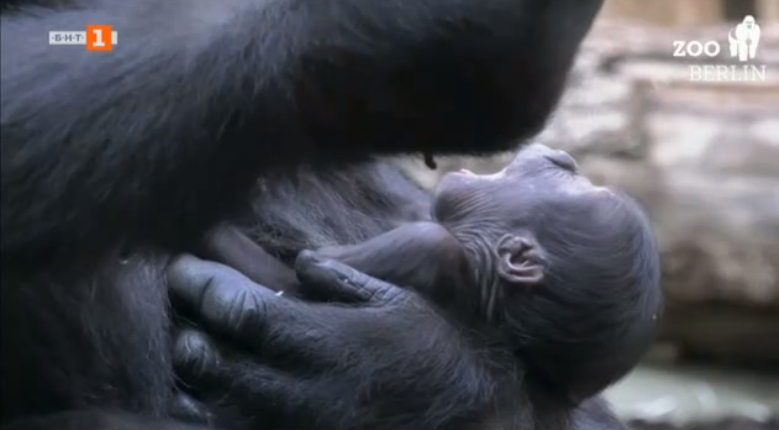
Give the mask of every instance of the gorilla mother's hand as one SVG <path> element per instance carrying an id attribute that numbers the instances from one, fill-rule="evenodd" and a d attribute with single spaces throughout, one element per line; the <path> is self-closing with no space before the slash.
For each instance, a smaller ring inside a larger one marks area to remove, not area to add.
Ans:
<path id="1" fill-rule="evenodd" d="M 180 376 L 195 393 L 238 408 L 241 415 L 255 418 L 260 422 L 281 422 L 287 428 L 330 425 L 342 428 L 359 428 L 359 421 L 380 418 L 387 428 L 402 428 L 411 421 L 436 426 L 444 424 L 437 419 L 459 413 L 442 414 L 442 409 L 484 406 L 472 404 L 484 394 L 482 369 L 455 329 L 414 293 L 368 276 L 342 264 L 303 251 L 298 259 L 296 270 L 304 289 L 342 301 L 338 303 L 310 303 L 286 298 L 253 282 L 229 267 L 188 256 L 182 257 L 170 267 L 169 276 L 172 291 L 194 310 L 213 338 L 192 330 L 182 332 L 176 342 L 175 357 Z M 462 399 L 470 399 L 464 406 Z"/>

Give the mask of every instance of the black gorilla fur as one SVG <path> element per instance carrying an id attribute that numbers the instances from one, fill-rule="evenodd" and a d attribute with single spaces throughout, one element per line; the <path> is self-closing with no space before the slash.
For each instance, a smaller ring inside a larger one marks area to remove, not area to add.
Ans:
<path id="1" fill-rule="evenodd" d="M 46 428 L 71 425 L 111 429 L 182 428 L 180 424 L 148 421 L 168 414 L 173 384 L 166 292 L 160 287 L 159 272 L 171 254 L 191 250 L 211 226 L 242 213 L 258 177 L 267 182 L 304 163 L 341 166 L 375 155 L 406 153 L 489 153 L 506 149 L 540 130 L 559 97 L 575 52 L 603 0 L 404 0 L 391 2 L 367 0 L 157 1 L 94 0 L 78 5 L 4 7 L 1 19 L 1 174 L 0 213 L 2 268 L 2 423 L 22 417 L 55 415 L 35 421 Z M 110 54 L 95 54 L 79 48 L 45 45 L 48 30 L 79 30 L 96 23 L 113 25 L 122 40 Z M 386 318 L 406 319 L 401 311 Z"/>
<path id="2" fill-rule="evenodd" d="M 428 428 L 486 428 L 616 430 L 623 428 L 600 399 L 592 399 L 575 408 L 563 392 L 517 355 L 507 354 L 497 336 L 488 349 L 484 344 L 492 330 L 459 325 L 455 335 L 449 324 L 420 323 L 414 316 L 387 326 L 384 320 L 333 312 L 284 299 L 276 302 L 255 295 L 258 287 L 234 288 L 236 274 L 205 267 L 210 263 L 179 262 L 173 267 L 173 288 L 185 294 L 202 315 L 209 315 L 212 331 L 230 332 L 250 355 L 219 348 L 200 334 L 187 333 L 179 338 L 177 358 L 186 362 L 182 376 L 187 386 L 203 398 L 238 407 L 240 415 L 280 428 L 360 429 L 385 430 Z M 271 254 L 291 264 L 301 249 L 331 244 L 358 243 L 413 220 L 429 218 L 430 195 L 420 190 L 389 163 L 378 162 L 334 170 L 304 169 L 290 177 L 260 184 L 262 191 L 255 201 L 255 212 L 238 230 L 231 226 L 218 230 L 228 241 L 211 241 L 234 246 L 241 229 Z M 391 342 L 400 338 L 408 339 L 403 345 L 422 344 L 436 352 L 436 356 L 410 354 L 408 350 L 378 349 L 367 346 L 374 342 Z M 288 329 L 269 336 L 263 321 L 274 321 L 274 313 L 291 314 L 290 308 L 298 308 L 306 317 L 287 319 Z M 258 264 L 255 258 L 239 262 L 224 260 L 224 246 L 209 255 L 265 280 L 269 272 L 252 273 Z M 613 310 L 613 318 L 626 312 L 642 312 L 656 303 L 657 292 L 649 289 L 647 306 L 627 301 Z M 612 359 L 634 362 L 634 352 L 619 345 Z M 366 304 L 381 307 L 387 303 L 378 297 L 389 292 L 376 287 Z M 592 369 L 590 386 L 604 388 L 603 374 Z M 304 343 L 291 348 L 290 327 L 296 327 Z M 395 293 L 394 299 L 419 303 L 420 295 Z M 587 340 L 596 343 L 614 342 L 605 328 L 602 336 Z M 403 362 L 407 368 L 403 373 L 394 372 L 386 364 Z M 256 319 L 255 303 L 263 303 L 262 318 Z M 558 355 L 584 351 L 561 347 Z M 296 292 L 310 298 L 310 287 Z M 530 331 L 540 338 L 555 334 Z M 616 376 L 622 368 L 605 369 Z M 332 344 L 333 332 L 343 339 Z M 347 368 L 331 363 L 351 363 Z M 544 315 L 553 321 L 559 314 Z M 385 378 L 375 376 L 383 372 L 389 373 Z M 279 378 L 290 382 L 280 386 Z M 301 381 L 293 379 L 300 371 Z M 382 308 L 392 313 L 392 306 Z"/>

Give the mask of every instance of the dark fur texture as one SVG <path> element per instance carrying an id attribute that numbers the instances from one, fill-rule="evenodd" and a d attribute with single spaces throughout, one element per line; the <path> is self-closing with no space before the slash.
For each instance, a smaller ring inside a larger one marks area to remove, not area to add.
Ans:
<path id="1" fill-rule="evenodd" d="M 84 9 L 67 10 L 32 8 L 2 15 L 2 168 L 3 176 L 2 251 L 5 259 L 33 255 L 37 266 L 93 256 L 124 242 L 182 247 L 244 202 L 258 174 L 312 160 L 341 162 L 371 154 L 424 151 L 430 153 L 482 153 L 511 148 L 517 140 L 539 132 L 560 94 L 574 53 L 601 0 L 508 0 L 436 2 L 343 0 L 339 2 L 279 1 L 174 2 L 94 0 Z M 111 23 L 122 39 L 111 54 L 86 53 L 81 47 L 49 46 L 38 41 L 48 29 L 81 29 L 93 22 Z"/>
<path id="2" fill-rule="evenodd" d="M 308 198 L 284 200 L 278 213 L 257 214 L 261 227 L 254 232 L 254 241 L 287 261 L 301 250 L 287 247 L 317 247 L 316 256 L 334 259 L 369 275 L 419 291 L 461 329 L 470 346 L 456 353 L 469 357 L 469 349 L 481 351 L 484 359 L 472 358 L 474 369 L 491 362 L 491 373 L 484 375 L 496 388 L 490 392 L 459 393 L 465 399 L 487 398 L 492 405 L 502 404 L 502 395 L 528 398 L 529 410 L 542 410 L 536 418 L 563 416 L 567 408 L 591 397 L 624 376 L 651 344 L 662 306 L 659 254 L 650 225 L 640 207 L 628 195 L 594 186 L 576 171 L 575 162 L 566 154 L 538 144 L 524 149 L 502 173 L 482 176 L 453 173 L 446 175 L 434 198 L 410 186 L 402 176 L 392 175 L 384 165 L 367 166 L 363 172 L 354 169 L 297 176 L 277 190 L 270 188 L 263 194 L 276 201 L 275 191 L 287 196 L 312 195 Z M 275 276 L 287 296 L 304 293 L 291 268 L 254 256 L 246 266 L 258 273 L 258 283 Z M 504 277 L 501 269 L 506 251 L 512 252 L 510 259 L 521 271 L 519 277 Z M 399 208 L 416 207 L 396 229 Z M 298 205 L 300 218 L 282 219 L 283 211 Z M 503 238 L 521 239 L 522 246 L 513 253 Z M 497 416 L 512 417 L 518 409 L 514 404 L 507 410 L 497 410 Z M 275 237 L 298 238 L 279 248 Z M 322 206 L 310 207 L 314 195 L 319 196 Z M 497 296 L 495 305 L 487 304 L 490 291 Z M 382 427 L 379 423 L 367 421 L 363 428 Z M 537 268 L 540 277 L 524 276 Z M 248 254 L 264 253 L 255 246 Z M 307 234 L 306 227 L 322 224 Z M 562 167 L 555 160 L 571 160 Z M 467 404 L 453 408 L 465 412 Z M 342 217 L 332 218 L 330 214 L 341 212 Z M 386 221 L 377 214 L 388 213 Z M 457 367 L 448 370 L 459 375 Z M 366 239 L 365 233 L 377 234 Z"/>
<path id="3" fill-rule="evenodd" d="M 382 320 L 333 313 L 330 309 L 285 299 L 275 304 L 268 303 L 261 314 L 275 313 L 290 314 L 288 307 L 307 306 L 303 317 L 288 320 L 283 329 L 274 329 L 274 338 L 295 338 L 294 332 L 306 333 L 307 353 L 277 352 L 263 328 L 241 323 L 241 310 L 268 299 L 245 297 L 254 293 L 255 287 L 243 294 L 229 293 L 238 281 L 236 275 L 192 264 L 188 270 L 201 273 L 192 279 L 201 279 L 219 299 L 214 303 L 200 293 L 193 294 L 202 314 L 221 315 L 225 325 L 263 353 L 243 358 L 226 357 L 214 358 L 221 353 L 199 335 L 185 342 L 178 355 L 201 374 L 184 380 L 202 396 L 215 396 L 227 404 L 237 405 L 244 418 L 282 428 L 299 428 L 396 430 L 426 428 L 475 429 L 503 428 L 557 430 L 567 429 L 614 430 L 623 428 L 601 400 L 589 400 L 575 407 L 562 386 L 549 384 L 553 381 L 534 377 L 539 368 L 530 369 L 505 345 L 494 327 L 471 326 L 455 315 L 448 324 L 422 323 L 413 316 L 389 326 Z M 304 247 L 351 243 L 366 252 L 356 267 L 362 270 L 375 258 L 397 270 L 399 257 L 397 249 L 360 248 L 367 235 L 382 233 L 410 220 L 428 218 L 430 198 L 387 164 L 377 163 L 331 171 L 305 169 L 285 181 L 278 179 L 262 193 L 274 202 L 277 192 L 290 197 L 277 207 L 261 205 L 250 225 L 262 227 L 249 233 L 274 256 L 289 260 Z M 416 353 L 367 347 L 365 342 L 426 346 L 435 351 L 435 360 L 420 350 Z M 524 320 L 539 330 L 524 332 L 544 340 L 548 336 L 536 320 Z M 332 332 L 321 333 L 336 326 L 340 342 L 332 345 Z M 559 354 L 575 354 L 576 346 L 566 346 Z M 247 370 L 246 361 L 261 362 L 262 366 Z M 401 364 L 408 371 L 398 374 L 389 369 Z M 628 354 L 633 353 L 621 344 L 613 351 Z M 214 380 L 230 387 L 213 391 Z M 296 238 L 280 247 L 278 237 Z M 373 305 L 376 312 L 383 312 L 380 299 Z M 420 258 L 424 253 L 412 248 L 408 252 Z M 595 373 L 591 374 L 595 384 L 604 384 Z M 281 218 L 294 207 L 295 217 Z M 305 295 L 311 288 L 303 288 L 295 293 Z M 306 376 L 302 381 L 295 380 L 299 371 Z M 224 298 L 234 294 L 235 303 Z M 415 207 L 409 216 L 404 208 Z M 577 374 L 576 384 L 586 377 Z M 321 204 L 312 208 L 314 198 Z M 447 287 L 458 288 L 453 282 Z"/>
<path id="4" fill-rule="evenodd" d="M 413 287 L 451 314 L 454 319 L 470 327 L 480 337 L 501 339 L 499 348 L 516 354 L 521 367 L 532 369 L 527 379 L 577 401 L 592 396 L 624 376 L 651 344 L 662 309 L 659 251 L 649 221 L 635 200 L 621 193 L 596 186 L 577 172 L 574 160 L 565 153 L 538 144 L 527 147 L 501 172 L 492 175 L 446 174 L 432 200 L 432 217 L 411 219 L 400 227 L 353 245 L 325 247 L 317 251 L 320 255 L 340 261 L 360 271 L 398 285 Z"/>
<path id="5" fill-rule="evenodd" d="M 2 10 L 1 25 L 0 141 L 0 215 L 2 266 L 2 422 L 19 417 L 95 407 L 153 416 L 165 415 L 174 379 L 170 368 L 167 303 L 158 282 L 146 282 L 117 268 L 123 261 L 150 258 L 163 264 L 170 253 L 189 249 L 216 223 L 241 212 L 258 176 L 273 182 L 273 175 L 304 163 L 343 165 L 370 155 L 411 152 L 442 153 L 487 153 L 507 148 L 540 129 L 561 92 L 573 55 L 602 0 L 313 1 L 301 0 L 224 1 L 93 0 L 62 8 L 27 6 Z M 83 47 L 46 46 L 47 30 L 81 30 L 92 23 L 113 24 L 121 42 L 108 54 L 85 52 Z M 152 276 L 159 273 L 142 261 L 138 264 Z"/>

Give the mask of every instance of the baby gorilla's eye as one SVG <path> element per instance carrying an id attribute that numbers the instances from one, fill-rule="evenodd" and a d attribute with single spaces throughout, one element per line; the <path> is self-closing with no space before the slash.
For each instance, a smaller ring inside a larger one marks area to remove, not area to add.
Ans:
<path id="1" fill-rule="evenodd" d="M 545 155 L 546 158 L 559 167 L 560 167 L 571 172 L 576 173 L 578 169 L 578 165 L 575 159 L 566 152 L 561 150 L 558 150 L 551 154 Z"/>

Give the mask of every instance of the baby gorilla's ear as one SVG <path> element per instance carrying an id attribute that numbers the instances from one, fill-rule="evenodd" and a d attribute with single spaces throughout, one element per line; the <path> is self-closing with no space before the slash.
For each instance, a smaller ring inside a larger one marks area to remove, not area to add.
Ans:
<path id="1" fill-rule="evenodd" d="M 505 281 L 513 284 L 536 285 L 544 281 L 543 249 L 531 233 L 525 234 L 506 234 L 499 239 L 495 246 L 495 251 L 498 257 L 498 274 Z"/>

